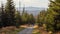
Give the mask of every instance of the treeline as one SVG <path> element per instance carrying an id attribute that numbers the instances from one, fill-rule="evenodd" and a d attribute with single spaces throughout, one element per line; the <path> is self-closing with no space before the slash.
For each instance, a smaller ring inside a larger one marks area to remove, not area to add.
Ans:
<path id="1" fill-rule="evenodd" d="M 21 15 L 20 12 L 21 11 L 16 10 L 13 0 L 7 0 L 5 7 L 3 3 L 2 2 L 0 9 L 0 28 L 8 26 L 17 26 L 17 27 L 23 24 L 34 24 L 35 20 L 34 16 L 32 14 L 28 14 L 27 11 L 26 13 L 23 7 L 23 11 Z"/>
<path id="2" fill-rule="evenodd" d="M 41 11 L 38 16 L 37 18 L 37 22 L 40 26 L 41 25 L 45 24 L 46 26 L 46 30 L 49 31 L 56 32 L 60 31 L 60 0 L 50 0 L 50 4 L 48 10 L 47 8 L 47 12 L 46 10 Z"/>

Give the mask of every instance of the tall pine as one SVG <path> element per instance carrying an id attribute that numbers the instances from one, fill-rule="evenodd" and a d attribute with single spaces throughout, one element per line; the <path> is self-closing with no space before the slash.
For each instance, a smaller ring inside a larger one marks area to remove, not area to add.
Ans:
<path id="1" fill-rule="evenodd" d="M 1 4 L 0 15 L 0 20 L 1 24 L 0 22 L 0 27 L 3 27 L 5 24 L 4 25 L 5 21 L 5 15 L 4 8 L 3 4 Z"/>
<path id="2" fill-rule="evenodd" d="M 50 6 L 49 4 L 48 13 L 50 13 L 46 15 L 48 16 L 50 23 L 49 21 L 47 25 L 49 28 L 48 29 L 55 31 L 56 31 L 60 30 L 60 0 L 53 0 L 55 1 L 50 0 Z M 48 24 L 49 24 L 49 25 L 48 26 Z"/>
<path id="3" fill-rule="evenodd" d="M 6 17 L 6 25 L 8 25 L 6 26 L 15 25 L 15 6 L 14 8 L 15 4 L 14 6 L 13 0 L 7 0 L 6 7 L 5 5 Z"/>

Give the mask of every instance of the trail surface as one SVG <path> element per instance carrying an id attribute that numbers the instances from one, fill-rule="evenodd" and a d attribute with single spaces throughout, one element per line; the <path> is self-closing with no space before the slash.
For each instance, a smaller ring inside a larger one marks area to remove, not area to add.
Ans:
<path id="1" fill-rule="evenodd" d="M 19 34 L 32 34 L 33 28 L 34 27 L 27 27 L 27 28 L 18 33 Z"/>

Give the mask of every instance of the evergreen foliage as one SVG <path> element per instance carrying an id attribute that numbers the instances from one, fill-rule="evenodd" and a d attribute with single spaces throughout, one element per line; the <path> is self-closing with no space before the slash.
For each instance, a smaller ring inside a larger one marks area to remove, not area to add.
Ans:
<path id="1" fill-rule="evenodd" d="M 34 24 L 35 23 L 35 19 L 33 15 L 34 14 L 27 14 L 29 13 L 25 12 L 25 8 L 24 6 L 22 14 L 20 14 L 20 11 L 16 10 L 15 7 L 13 0 L 7 0 L 7 2 L 5 6 L 2 4 L 0 8 L 0 27 L 2 28 L 3 27 L 10 26 L 14 26 L 19 27 L 20 25 L 27 24 Z"/>
<path id="2" fill-rule="evenodd" d="M 6 6 L 5 6 L 6 18 L 6 25 L 10 26 L 11 25 L 15 25 L 15 7 L 13 3 L 13 0 L 7 0 Z"/>
<path id="3" fill-rule="evenodd" d="M 50 24 L 49 21 L 47 25 L 49 28 L 47 29 L 50 29 L 52 31 L 57 31 L 55 32 L 60 31 L 60 17 L 59 19 L 60 15 L 60 0 L 53 0 L 55 1 L 50 0 L 50 4 L 48 9 L 48 13 L 50 13 L 46 15 L 49 17 Z M 48 24 L 49 24 L 49 25 L 48 26 Z"/>
<path id="4" fill-rule="evenodd" d="M 37 21 L 40 25 L 42 22 L 42 26 L 44 24 L 46 24 L 46 27 L 47 31 L 57 32 L 60 31 L 60 0 L 53 0 L 55 1 L 51 0 L 50 0 L 50 4 L 48 9 L 46 10 L 48 11 L 41 11 L 39 15 L 38 16 Z"/>

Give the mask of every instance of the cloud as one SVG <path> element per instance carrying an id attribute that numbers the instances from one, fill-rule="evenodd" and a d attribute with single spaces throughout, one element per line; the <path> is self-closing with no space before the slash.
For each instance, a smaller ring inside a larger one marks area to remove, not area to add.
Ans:
<path id="1" fill-rule="evenodd" d="M 25 5 L 25 7 L 31 7 L 29 6 L 36 7 L 46 7 L 44 8 L 48 7 L 49 0 L 48 2 L 48 0 L 14 0 L 14 2 L 17 8 L 18 6 L 19 8 L 19 1 L 20 1 L 21 8 L 22 7 Z M 4 3 L 7 1 L 3 0 Z M 0 0 L 0 1 L 1 1 L 2 0 Z"/>
<path id="2" fill-rule="evenodd" d="M 47 0 L 20 0 L 21 4 L 22 8 L 25 4 L 25 7 L 31 7 L 29 6 L 36 7 L 48 7 L 48 5 L 49 1 Z M 16 3 L 17 7 L 16 5 L 17 8 L 19 4 L 17 6 L 17 1 Z M 15 1 L 16 1 L 16 0 L 15 0 Z M 18 1 L 19 1 L 19 0 L 18 0 Z"/>

